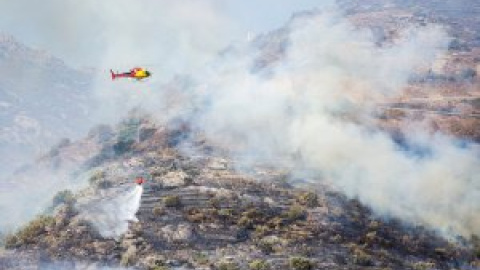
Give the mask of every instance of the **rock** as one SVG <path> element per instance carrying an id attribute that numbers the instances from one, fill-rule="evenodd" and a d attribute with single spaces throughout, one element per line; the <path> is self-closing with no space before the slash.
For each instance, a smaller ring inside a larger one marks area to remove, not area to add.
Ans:
<path id="1" fill-rule="evenodd" d="M 114 242 L 108 241 L 110 242 L 104 242 L 97 241 L 93 242 L 93 248 L 95 251 L 95 253 L 103 255 L 108 255 L 115 246 Z"/>
<path id="2" fill-rule="evenodd" d="M 137 253 L 137 248 L 133 245 L 132 245 L 128 247 L 128 248 L 122 256 L 121 263 L 122 266 L 127 266 L 132 265 L 132 262 L 135 261 Z"/>
<path id="3" fill-rule="evenodd" d="M 66 204 L 62 204 L 55 209 L 55 215 L 54 213 L 55 219 L 55 226 L 56 228 L 60 228 L 66 226 L 69 222 L 69 221 L 75 214 L 75 213 L 71 206 Z"/>
<path id="4" fill-rule="evenodd" d="M 267 205 L 272 206 L 276 205 L 276 203 L 273 199 L 269 197 L 266 197 L 263 199 L 264 203 L 269 204 Z"/>
<path id="5" fill-rule="evenodd" d="M 164 266 L 166 262 L 166 260 L 165 256 L 158 254 L 147 255 L 143 260 L 142 259 L 139 263 L 140 266 L 145 268 L 148 269 L 155 269 L 155 267 L 162 266 Z"/>
<path id="6" fill-rule="evenodd" d="M 212 159 L 208 165 L 208 168 L 212 170 L 226 170 L 228 168 L 227 163 L 228 162 L 224 159 Z"/>
<path id="7" fill-rule="evenodd" d="M 182 242 L 191 242 L 196 239 L 194 231 L 191 225 L 186 223 L 182 223 L 177 226 L 173 225 L 168 225 L 162 228 L 161 231 L 164 238 L 169 242 L 179 241 Z"/>
<path id="8" fill-rule="evenodd" d="M 179 187 L 184 186 L 188 183 L 187 182 L 186 180 L 188 176 L 185 172 L 181 171 L 171 171 L 173 172 L 169 172 L 164 176 L 162 178 L 162 183 L 164 187 Z"/>

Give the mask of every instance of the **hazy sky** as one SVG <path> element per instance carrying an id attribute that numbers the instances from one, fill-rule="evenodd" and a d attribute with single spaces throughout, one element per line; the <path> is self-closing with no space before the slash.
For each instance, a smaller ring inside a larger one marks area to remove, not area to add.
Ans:
<path id="1" fill-rule="evenodd" d="M 270 30 L 280 26 L 295 12 L 312 9 L 319 5 L 324 6 L 333 1 L 303 0 L 264 0 L 260 1 L 248 0 L 184 0 L 180 1 L 166 0 L 106 0 L 102 1 L 92 0 L 47 0 L 41 1 L 18 0 L 14 1 L 3 1 L 0 11 L 0 31 L 8 33 L 30 46 L 46 50 L 72 64 L 78 66 L 96 66 L 107 53 L 112 57 L 111 48 L 119 46 L 124 54 L 132 50 L 143 52 L 162 51 L 157 58 L 180 54 L 170 51 L 177 50 L 192 50 L 191 46 L 195 46 L 195 54 L 209 53 L 223 47 L 236 39 L 246 38 L 248 32 L 253 34 Z M 122 56 L 114 55 L 117 59 Z"/>

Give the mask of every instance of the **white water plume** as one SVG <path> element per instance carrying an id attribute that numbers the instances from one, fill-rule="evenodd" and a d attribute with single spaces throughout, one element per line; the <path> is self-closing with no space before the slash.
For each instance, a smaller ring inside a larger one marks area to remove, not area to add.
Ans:
<path id="1" fill-rule="evenodd" d="M 143 193 L 143 186 L 139 185 L 135 185 L 135 187 L 122 187 L 109 189 L 94 196 L 94 198 L 86 198 L 87 202 L 79 202 L 77 208 L 79 209 L 81 217 L 94 225 L 103 237 L 112 237 L 117 238 L 128 230 L 129 222 L 138 222 L 136 214 L 140 206 L 141 197 Z"/>

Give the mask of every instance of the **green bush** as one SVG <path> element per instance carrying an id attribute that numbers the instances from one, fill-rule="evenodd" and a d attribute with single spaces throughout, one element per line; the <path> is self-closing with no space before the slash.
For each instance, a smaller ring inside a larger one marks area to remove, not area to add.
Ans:
<path id="1" fill-rule="evenodd" d="M 431 262 L 417 262 L 412 265 L 413 269 L 418 270 L 426 270 L 435 269 L 436 266 L 435 263 Z"/>
<path id="2" fill-rule="evenodd" d="M 207 255 L 201 252 L 198 252 L 193 254 L 193 259 L 197 264 L 202 265 L 207 265 L 209 264 L 209 260 Z"/>
<path id="3" fill-rule="evenodd" d="M 159 205 L 156 205 L 152 210 L 153 215 L 158 216 L 156 217 L 161 216 L 164 214 L 165 214 L 165 208 Z"/>
<path id="4" fill-rule="evenodd" d="M 233 214 L 233 210 L 231 209 L 219 209 L 221 210 L 217 210 L 219 211 L 217 212 L 219 216 L 226 217 L 231 217 Z"/>
<path id="5" fill-rule="evenodd" d="M 73 194 L 70 190 L 62 190 L 64 191 L 60 191 L 54 196 L 53 201 L 53 207 L 55 207 L 61 204 L 66 204 L 70 205 L 74 204 L 76 200 Z"/>
<path id="6" fill-rule="evenodd" d="M 217 265 L 218 270 L 240 270 L 240 269 L 236 263 L 232 262 L 222 262 Z"/>
<path id="7" fill-rule="evenodd" d="M 132 118 L 134 119 L 128 119 L 120 123 L 118 127 L 117 128 L 118 132 L 117 133 L 117 141 L 135 141 L 138 134 L 138 130 L 141 123 L 141 119 L 136 119 Z"/>
<path id="8" fill-rule="evenodd" d="M 152 268 L 150 269 L 153 270 L 168 270 L 170 269 L 166 266 L 162 266 L 164 265 L 160 266 L 155 266 Z"/>
<path id="9" fill-rule="evenodd" d="M 264 260 L 256 259 L 249 263 L 249 269 L 252 270 L 269 270 L 271 269 L 271 265 L 266 261 Z"/>
<path id="10" fill-rule="evenodd" d="M 353 253 L 354 253 L 353 259 L 355 264 L 363 266 L 369 266 L 373 265 L 373 261 L 372 256 L 371 256 L 364 251 L 358 248 L 356 248 Z"/>
<path id="11" fill-rule="evenodd" d="M 239 219 L 238 218 L 237 224 L 239 227 L 247 229 L 252 229 L 253 227 L 254 222 L 253 219 L 249 218 L 245 216 L 244 216 Z"/>
<path id="12" fill-rule="evenodd" d="M 314 263 L 310 260 L 306 258 L 300 257 L 294 257 L 292 258 L 291 258 L 289 263 L 291 268 L 294 270 L 310 270 L 314 268 Z"/>
<path id="13" fill-rule="evenodd" d="M 301 205 L 309 207 L 316 207 L 319 205 L 318 200 L 318 196 L 316 193 L 312 192 L 304 192 L 297 196 L 296 201 Z"/>
<path id="14" fill-rule="evenodd" d="M 99 189 L 107 189 L 112 187 L 113 186 L 112 182 L 105 180 L 101 180 L 96 183 L 96 187 Z"/>
<path id="15" fill-rule="evenodd" d="M 98 182 L 104 179 L 106 175 L 107 174 L 103 171 L 97 171 L 92 174 L 92 175 L 89 179 L 89 183 L 90 185 L 94 185 Z"/>
<path id="16" fill-rule="evenodd" d="M 179 196 L 175 195 L 170 195 L 163 198 L 164 205 L 167 207 L 180 207 L 182 204 Z"/>
<path id="17" fill-rule="evenodd" d="M 36 242 L 39 235 L 45 233 L 48 226 L 52 226 L 55 222 L 55 220 L 53 217 L 41 215 L 36 218 L 29 223 L 24 227 L 19 230 L 15 235 L 17 244 L 32 244 Z"/>
<path id="18" fill-rule="evenodd" d="M 4 245 L 6 249 L 13 249 L 17 247 L 17 246 L 21 244 L 18 239 L 17 236 L 13 235 L 7 235 L 4 240 Z"/>
<path id="19" fill-rule="evenodd" d="M 299 205 L 294 205 L 289 208 L 289 209 L 285 214 L 285 218 L 289 221 L 291 222 L 299 220 L 307 218 L 306 217 L 306 213 L 305 208 Z"/>
<path id="20" fill-rule="evenodd" d="M 129 140 L 125 141 L 121 140 L 122 141 L 118 141 L 113 145 L 113 149 L 115 153 L 115 155 L 121 155 L 126 153 L 131 150 L 133 145 L 136 142 L 133 140 Z"/>
<path id="21" fill-rule="evenodd" d="M 471 239 L 471 240 L 473 246 L 474 254 L 479 260 L 480 258 L 480 236 L 477 235 L 473 235 Z"/>
<path id="22" fill-rule="evenodd" d="M 274 252 L 274 247 L 275 243 L 266 239 L 262 239 L 256 243 L 256 246 L 265 254 L 270 254 Z"/>
<path id="23" fill-rule="evenodd" d="M 113 146 L 115 154 L 120 155 L 125 153 L 131 150 L 132 145 L 136 142 L 138 136 L 138 132 L 141 121 L 140 119 L 132 118 L 126 120 L 119 124 L 117 128 L 117 135 L 116 142 Z"/>

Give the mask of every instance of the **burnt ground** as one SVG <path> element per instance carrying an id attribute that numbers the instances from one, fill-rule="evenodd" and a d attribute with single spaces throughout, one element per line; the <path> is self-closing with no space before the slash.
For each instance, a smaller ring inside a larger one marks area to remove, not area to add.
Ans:
<path id="1" fill-rule="evenodd" d="M 42 265 L 59 265 L 73 269 L 81 269 L 85 265 L 129 266 L 138 269 L 479 269 L 478 252 L 465 240 L 450 242 L 428 229 L 405 224 L 393 219 L 379 218 L 359 202 L 345 197 L 321 181 L 296 186 L 291 183 L 287 171 L 263 167 L 254 168 L 247 173 L 235 170 L 235 164 L 223 150 L 190 133 L 184 126 L 171 129 L 156 126 L 146 119 L 129 122 L 137 132 L 131 141 L 121 136 L 107 136 L 100 144 L 102 148 L 95 157 L 89 157 L 84 163 L 84 169 L 91 172 L 90 185 L 86 190 L 74 194 L 64 193 L 51 214 L 35 219 L 16 233 L 5 238 L 6 251 L 0 252 L 0 269 L 42 269 Z M 140 221 L 131 223 L 128 231 L 117 239 L 102 237 L 91 224 L 83 220 L 76 209 L 76 200 L 88 199 L 89 194 L 126 185 L 139 173 L 148 176 L 137 217 Z M 48 158 L 62 164 L 57 158 L 74 148 L 63 145 Z M 196 152 L 187 154 L 182 150 L 182 140 L 188 137 Z M 113 133 L 126 131 L 118 126 Z M 91 134 L 90 139 L 104 137 Z M 100 134 L 108 129 L 99 129 Z"/>

